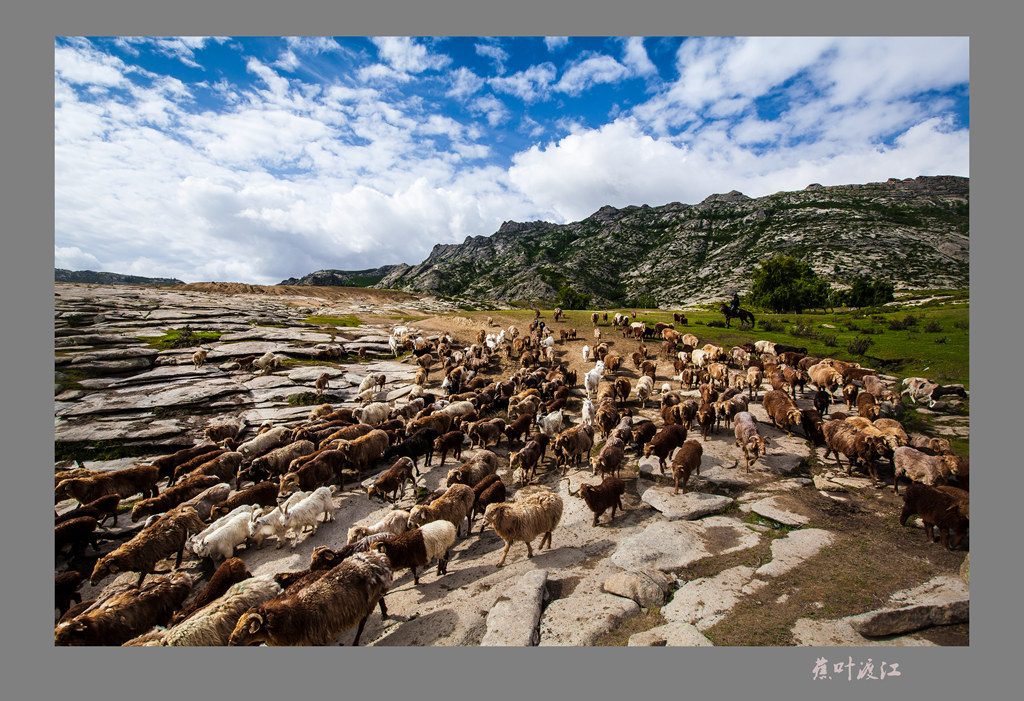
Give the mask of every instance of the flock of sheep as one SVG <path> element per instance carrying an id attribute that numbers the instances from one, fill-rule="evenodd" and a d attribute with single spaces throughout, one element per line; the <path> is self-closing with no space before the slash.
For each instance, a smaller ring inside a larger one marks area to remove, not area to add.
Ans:
<path id="1" fill-rule="evenodd" d="M 243 424 L 210 425 L 202 443 L 127 469 L 103 474 L 79 468 L 56 474 L 55 504 L 73 498 L 79 507 L 56 516 L 55 539 L 58 561 L 69 565 L 55 580 L 56 645 L 326 645 L 354 626 L 357 645 L 366 620 L 378 608 L 387 617 L 384 598 L 398 571 L 409 568 L 418 586 L 420 569 L 436 562 L 438 577 L 446 573 L 449 555 L 465 524 L 468 538 L 477 515 L 506 543 L 496 565 L 503 566 L 514 543 L 550 545 L 564 509 L 562 496 L 532 482 L 563 479 L 569 468 L 590 468 L 600 481 L 567 494 L 580 497 L 594 514 L 593 526 L 608 509 L 621 509 L 627 454 L 658 457 L 661 472 L 671 468 L 676 494 L 699 472 L 705 445 L 724 422 L 748 472 L 772 446 L 749 407 L 760 400 L 772 424 L 790 434 L 797 429 L 816 445 L 876 480 L 882 464 L 893 469 L 893 488 L 909 479 L 899 523 L 920 514 L 931 540 L 936 526 L 944 546 L 957 548 L 968 528 L 968 460 L 952 454 L 948 441 L 905 432 L 899 422 L 901 397 L 870 369 L 767 341 L 724 349 L 660 323 L 653 329 L 618 313 L 612 324 L 638 343 L 630 358 L 639 376 L 634 385 L 623 372 L 623 358 L 601 339 L 595 313 L 595 347 L 582 346 L 583 361 L 594 366 L 580 379 L 554 351 L 577 337 L 575 329 L 552 330 L 537 314 L 524 334 L 514 326 L 494 334 L 482 329 L 471 346 L 456 345 L 449 333 L 428 340 L 401 326 L 389 338 L 394 355 L 408 350 L 419 367 L 414 386 L 403 403 L 371 401 L 387 381 L 384 375 L 367 375 L 359 389 L 360 408 L 315 407 L 300 423 L 261 426 L 257 434 L 239 444 Z M 235 551 L 259 547 L 271 536 L 277 548 L 315 537 L 319 522 L 334 520 L 335 501 L 346 492 L 346 477 L 389 466 L 366 489 L 367 497 L 391 502 L 393 509 L 375 524 L 351 524 L 344 547 L 316 546 L 307 569 L 252 577 Z M 129 518 L 147 521 L 139 532 L 81 572 L 87 544 L 97 551 L 100 523 L 118 518 L 119 502 L 137 496 Z M 447 474 L 446 487 L 422 497 L 408 510 L 396 508 L 409 483 L 417 488 L 421 471 L 461 458 L 465 443 L 480 449 Z M 185 608 L 195 583 L 183 572 L 156 574 L 158 563 L 174 556 L 177 569 L 186 549 L 215 566 L 209 581 Z M 139 575 L 107 586 L 96 599 L 83 602 L 77 590 L 86 577 L 93 586 L 124 571 Z M 655 391 L 659 363 L 644 343 L 660 339 L 660 357 L 673 368 Z M 490 449 L 504 439 L 510 448 L 507 463 Z M 442 374 L 438 395 L 426 390 L 433 372 Z M 641 414 L 653 400 L 660 406 L 654 421 Z M 258 359 L 259 372 L 273 371 L 272 359 Z M 516 371 L 492 381 L 503 363 Z M 841 395 L 848 411 L 828 411 Z M 325 374 L 316 383 L 317 394 L 329 389 Z M 903 386 L 919 387 L 924 378 L 907 378 Z M 206 359 L 202 350 L 192 358 L 197 367 Z M 604 445 L 592 456 L 596 439 Z M 550 469 L 538 480 L 538 467 Z"/>

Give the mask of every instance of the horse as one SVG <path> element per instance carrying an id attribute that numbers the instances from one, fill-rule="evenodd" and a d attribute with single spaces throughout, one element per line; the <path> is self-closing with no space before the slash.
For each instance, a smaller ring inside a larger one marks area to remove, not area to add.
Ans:
<path id="1" fill-rule="evenodd" d="M 749 322 L 753 329 L 755 325 L 755 319 L 753 314 L 739 307 L 734 314 L 726 303 L 722 303 L 720 307 L 721 313 L 725 316 L 726 322 L 726 326 L 730 328 L 730 320 L 733 318 L 738 318 L 742 324 Z"/>

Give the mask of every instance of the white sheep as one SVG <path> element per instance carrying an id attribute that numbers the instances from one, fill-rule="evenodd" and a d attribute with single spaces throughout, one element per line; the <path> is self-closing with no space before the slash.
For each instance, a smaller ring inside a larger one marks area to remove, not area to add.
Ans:
<path id="1" fill-rule="evenodd" d="M 492 526 L 506 544 L 497 566 L 503 565 L 511 545 L 517 541 L 525 542 L 528 550 L 528 557 L 532 557 L 533 553 L 531 543 L 538 535 L 543 535 L 537 549 L 543 549 L 545 541 L 550 549 L 552 531 L 560 521 L 563 510 L 563 502 L 560 496 L 551 492 L 539 492 L 510 503 L 498 503 L 488 505 L 485 511 L 484 518 L 485 523 Z"/>
<path id="2" fill-rule="evenodd" d="M 266 535 L 274 535 L 277 540 L 277 549 L 282 546 L 286 536 L 287 528 L 284 517 L 283 510 L 299 502 L 309 496 L 312 492 L 296 491 L 290 495 L 283 503 L 272 508 L 262 509 L 254 509 L 251 513 L 249 528 L 249 536 L 256 544 L 257 548 L 261 548 Z"/>
<path id="3" fill-rule="evenodd" d="M 584 399 L 582 407 L 582 423 L 586 425 L 594 425 L 594 420 L 596 416 L 596 409 L 591 399 L 589 397 Z"/>
<path id="4" fill-rule="evenodd" d="M 281 445 L 290 435 L 290 429 L 284 426 L 278 426 L 262 433 L 238 446 L 237 451 L 242 454 L 244 459 L 249 460 L 264 454 Z"/>
<path id="5" fill-rule="evenodd" d="M 249 535 L 249 528 L 250 514 L 242 512 L 235 515 L 219 528 L 204 537 L 197 540 L 193 545 L 193 552 L 200 557 L 211 557 L 216 564 L 217 554 L 225 560 L 233 556 L 235 548 L 245 542 Z"/>
<path id="6" fill-rule="evenodd" d="M 542 432 L 554 438 L 560 432 L 564 429 L 565 424 L 563 411 L 560 409 L 545 416 L 538 416 L 536 420 Z"/>
<path id="7" fill-rule="evenodd" d="M 359 413 L 360 422 L 374 426 L 378 425 L 388 420 L 391 412 L 392 406 L 385 402 L 376 402 L 366 405 Z"/>
<path id="8" fill-rule="evenodd" d="M 582 357 L 584 362 L 589 362 L 591 358 L 590 354 L 591 350 L 590 345 L 584 345 L 582 349 Z"/>
<path id="9" fill-rule="evenodd" d="M 319 518 L 322 513 L 325 522 L 334 521 L 334 514 L 335 508 L 329 487 L 324 486 L 316 489 L 307 497 L 293 506 L 283 508 L 285 528 L 293 531 L 293 539 L 291 547 L 294 549 L 302 532 L 309 526 L 315 535 L 319 524 Z"/>
<path id="10" fill-rule="evenodd" d="M 410 515 L 408 511 L 395 509 L 389 512 L 377 522 L 369 526 L 356 525 L 350 528 L 348 532 L 346 545 L 350 545 L 367 536 L 385 532 L 397 535 L 406 531 L 409 527 L 408 522 Z"/>
<path id="11" fill-rule="evenodd" d="M 241 513 L 251 515 L 255 505 L 249 505 L 240 505 L 225 515 L 221 517 L 212 523 L 205 529 L 199 533 L 192 536 L 187 540 L 188 547 L 195 552 L 194 544 L 199 542 L 200 539 L 204 538 L 224 525 L 234 517 Z M 148 519 L 145 525 L 149 525 Z M 158 517 L 160 515 L 153 515 Z"/>
<path id="12" fill-rule="evenodd" d="M 648 375 L 642 375 L 638 380 L 635 390 L 639 400 L 641 407 L 646 407 L 646 403 L 649 397 L 653 394 L 654 382 L 652 378 Z"/>
<path id="13" fill-rule="evenodd" d="M 263 356 L 253 361 L 252 365 L 260 370 L 260 375 L 264 375 L 270 372 L 271 369 L 278 368 L 281 366 L 281 359 L 271 351 L 267 351 Z"/>
<path id="14" fill-rule="evenodd" d="M 587 372 L 584 376 L 584 386 L 587 393 L 589 395 L 597 392 L 603 373 L 603 366 L 601 367 L 597 367 Z"/>

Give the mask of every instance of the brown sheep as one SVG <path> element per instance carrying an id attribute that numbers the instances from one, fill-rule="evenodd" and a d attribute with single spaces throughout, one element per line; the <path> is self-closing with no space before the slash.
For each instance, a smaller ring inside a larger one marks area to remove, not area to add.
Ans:
<path id="1" fill-rule="evenodd" d="M 320 440 L 317 447 L 322 449 L 333 443 L 340 440 L 351 441 L 366 435 L 376 428 L 368 424 L 357 423 L 352 425 L 344 426 L 327 435 Z"/>
<path id="2" fill-rule="evenodd" d="M 373 462 L 382 457 L 389 446 L 388 435 L 383 430 L 375 429 L 365 435 L 354 440 L 341 442 L 337 449 L 341 452 L 344 459 L 360 473 Z"/>
<path id="3" fill-rule="evenodd" d="M 158 513 L 163 513 L 204 491 L 208 488 L 221 482 L 219 477 L 212 475 L 192 475 L 187 478 L 177 485 L 166 490 L 157 497 L 143 500 L 135 504 L 131 512 L 131 522 L 136 522 L 142 518 Z"/>
<path id="4" fill-rule="evenodd" d="M 651 440 L 644 450 L 644 456 L 656 455 L 659 459 L 659 465 L 663 475 L 665 472 L 665 462 L 675 449 L 681 446 L 686 440 L 687 428 L 682 425 L 674 424 L 663 427 Z"/>
<path id="5" fill-rule="evenodd" d="M 410 510 L 409 527 L 414 528 L 436 520 L 446 520 L 456 527 L 457 534 L 463 519 L 467 521 L 467 537 L 471 528 L 470 516 L 475 497 L 472 487 L 465 484 L 451 484 L 441 496 L 433 500 L 427 505 L 417 505 Z"/>
<path id="6" fill-rule="evenodd" d="M 593 445 L 594 426 L 580 425 L 562 431 L 554 441 L 553 448 L 557 456 L 555 465 L 563 465 L 563 476 L 571 460 L 578 467 L 585 450 L 588 463 Z"/>
<path id="7" fill-rule="evenodd" d="M 593 461 L 593 474 L 600 472 L 600 475 L 603 479 L 606 472 L 613 475 L 617 475 L 624 458 L 625 444 L 620 438 L 613 437 L 608 439 L 597 456 Z"/>
<path id="8" fill-rule="evenodd" d="M 277 505 L 277 496 L 279 492 L 279 485 L 272 481 L 268 480 L 256 484 L 244 490 L 239 491 L 211 509 L 209 521 L 213 521 L 225 515 L 236 508 L 243 505 L 258 505 L 264 507 L 273 507 Z"/>
<path id="9" fill-rule="evenodd" d="M 461 460 L 461 456 L 466 433 L 460 430 L 456 430 L 447 433 L 435 439 L 433 445 L 433 452 L 440 455 L 440 461 L 438 464 L 443 465 L 446 461 L 450 451 L 455 460 Z"/>
<path id="10" fill-rule="evenodd" d="M 297 491 L 312 491 L 321 486 L 337 484 L 340 489 L 344 489 L 344 480 L 342 470 L 346 460 L 340 450 L 324 450 L 313 459 L 301 465 L 296 471 L 287 473 L 281 476 L 279 488 L 279 496 L 285 496 Z"/>
<path id="11" fill-rule="evenodd" d="M 536 438 L 526 443 L 523 448 L 518 451 L 510 453 L 510 470 L 514 471 L 518 469 L 522 469 L 523 479 L 523 484 L 528 484 L 532 479 L 535 473 L 537 465 L 543 454 L 544 450 Z M 538 434 L 538 438 L 544 435 L 545 434 Z"/>
<path id="12" fill-rule="evenodd" d="M 900 525 L 904 526 L 912 514 L 918 514 L 924 523 L 926 537 L 935 543 L 935 537 L 933 528 L 937 527 L 942 544 L 947 550 L 956 549 L 968 531 L 969 519 L 965 512 L 967 506 L 966 502 L 936 488 L 924 484 L 912 483 L 906 490 L 903 498 L 904 502 L 899 519 Z M 955 531 L 956 535 L 950 543 L 949 530 Z"/>
<path id="13" fill-rule="evenodd" d="M 92 516 L 81 516 L 61 522 L 55 525 L 55 533 L 54 538 L 55 550 L 58 554 L 64 547 L 71 546 L 71 553 L 83 553 L 86 543 L 91 544 L 94 550 L 98 552 L 99 548 L 97 541 L 98 534 L 95 533 L 97 526 L 97 519 Z"/>
<path id="14" fill-rule="evenodd" d="M 417 431 L 423 428 L 432 428 L 437 431 L 439 435 L 443 435 L 450 430 L 453 417 L 449 414 L 443 413 L 435 413 L 424 417 L 415 419 L 407 424 L 406 429 L 406 435 L 411 436 Z"/>
<path id="15" fill-rule="evenodd" d="M 103 473 L 87 478 L 73 478 L 62 481 L 55 487 L 55 504 L 71 497 L 83 505 L 110 494 L 116 494 L 122 498 L 127 498 L 141 492 L 144 497 L 157 497 L 159 492 L 156 482 L 159 478 L 159 468 L 149 465 L 141 465 L 107 473 Z"/>
<path id="16" fill-rule="evenodd" d="M 949 454 L 930 456 L 907 445 L 896 448 L 893 454 L 894 478 L 893 477 L 894 492 L 898 494 L 898 478 L 904 476 L 912 481 L 932 486 L 945 484 L 954 473 L 959 464 L 960 460 L 957 456 Z"/>
<path id="17" fill-rule="evenodd" d="M 71 608 L 71 601 L 81 604 L 82 600 L 80 593 L 77 591 L 84 579 L 84 575 L 75 570 L 70 570 L 56 575 L 54 587 L 55 593 L 55 607 L 61 616 Z"/>
<path id="18" fill-rule="evenodd" d="M 141 574 L 137 582 L 140 586 L 146 575 L 154 571 L 155 565 L 161 560 L 177 552 L 175 567 L 180 566 L 184 548 L 188 536 L 202 531 L 207 526 L 198 516 L 197 512 L 192 507 L 176 507 L 132 538 L 98 560 L 90 578 L 90 583 L 95 585 L 110 574 L 115 574 L 122 571 L 137 571 Z"/>
<path id="19" fill-rule="evenodd" d="M 193 614 L 225 593 L 234 583 L 253 577 L 242 560 L 235 556 L 224 561 L 214 572 L 205 588 L 194 598 L 188 606 L 175 613 L 170 620 L 170 624 L 174 625 L 188 618 Z"/>
<path id="20" fill-rule="evenodd" d="M 631 432 L 631 441 L 639 454 L 647 444 L 654 436 L 658 430 L 653 421 L 645 421 L 639 423 Z"/>
<path id="21" fill-rule="evenodd" d="M 175 468 L 180 465 L 199 456 L 219 449 L 219 446 L 213 442 L 201 444 L 193 447 L 179 450 L 172 454 L 155 459 L 150 464 L 158 468 L 159 472 L 161 478 L 170 478 L 173 474 Z"/>
<path id="22" fill-rule="evenodd" d="M 774 427 L 785 429 L 788 436 L 792 436 L 792 427 L 800 425 L 801 419 L 800 411 L 787 393 L 777 390 L 769 390 L 762 399 L 762 403 Z"/>
<path id="23" fill-rule="evenodd" d="M 713 405 L 705 401 L 698 409 L 696 417 L 697 421 L 701 428 L 702 440 L 706 441 L 708 432 L 714 427 L 717 422 L 717 413 Z"/>
<path id="24" fill-rule="evenodd" d="M 879 408 L 875 396 L 871 393 L 867 391 L 861 391 L 857 396 L 856 402 L 858 415 L 872 421 L 878 418 Z"/>
<path id="25" fill-rule="evenodd" d="M 496 473 L 500 461 L 496 454 L 488 450 L 482 450 L 463 463 L 463 465 L 450 471 L 447 476 L 446 487 L 455 484 L 462 484 L 470 486 L 477 484 L 485 475 Z"/>
<path id="26" fill-rule="evenodd" d="M 525 414 L 520 416 L 503 430 L 510 444 L 512 440 L 526 441 L 529 437 L 530 428 L 534 420 L 534 415 Z"/>
<path id="27" fill-rule="evenodd" d="M 495 447 L 499 444 L 506 425 L 504 420 L 499 418 L 476 421 L 470 426 L 468 434 L 471 441 L 471 447 L 477 445 L 482 448 L 486 448 L 492 439 L 495 441 Z"/>
<path id="28" fill-rule="evenodd" d="M 97 525 L 102 525 L 107 518 L 111 518 L 115 527 L 117 525 L 118 507 L 122 498 L 115 494 L 111 494 L 100 498 L 65 513 L 55 518 L 55 525 L 64 521 L 81 516 L 94 516 L 97 520 Z"/>
<path id="29" fill-rule="evenodd" d="M 672 468 L 674 476 L 674 488 L 673 495 L 678 493 L 681 480 L 684 494 L 688 491 L 686 487 L 691 474 L 699 474 L 703 452 L 702 445 L 693 438 L 684 442 L 674 457 L 672 463 Z"/>
<path id="30" fill-rule="evenodd" d="M 745 472 L 749 472 L 749 468 L 761 455 L 765 454 L 769 439 L 759 434 L 756 420 L 750 412 L 741 412 L 736 415 L 734 429 L 735 445 L 743 450 L 745 461 Z M 753 460 L 750 459 L 753 454 Z"/>
<path id="31" fill-rule="evenodd" d="M 379 476 L 375 483 L 367 488 L 368 499 L 372 499 L 376 495 L 387 501 L 387 495 L 392 492 L 395 497 L 389 501 L 396 503 L 399 497 L 398 492 L 404 497 L 405 481 L 411 481 L 415 488 L 415 478 L 413 474 L 413 462 L 410 458 L 403 456 L 396 461 L 389 469 Z"/>
<path id="32" fill-rule="evenodd" d="M 272 646 L 287 645 L 329 645 L 340 633 L 359 623 L 353 645 L 357 645 L 367 618 L 379 604 L 382 616 L 387 616 L 384 596 L 391 584 L 393 575 L 390 563 L 386 555 L 374 551 L 355 554 L 329 570 L 316 581 L 304 587 L 292 596 L 275 598 L 248 611 L 240 618 L 229 639 L 229 646 L 267 644 Z"/>
<path id="33" fill-rule="evenodd" d="M 472 524 L 477 514 L 482 514 L 491 503 L 504 503 L 508 494 L 504 484 L 496 474 L 492 474 L 485 477 L 473 487 L 475 499 L 470 518 Z M 482 533 L 487 523 L 482 523 L 480 532 Z"/>
<path id="34" fill-rule="evenodd" d="M 590 510 L 594 513 L 593 526 L 598 527 L 600 516 L 610 507 L 612 511 L 610 516 L 609 523 L 614 519 L 616 509 L 624 510 L 621 501 L 621 497 L 625 491 L 625 482 L 616 476 L 610 475 L 597 485 L 581 484 L 579 494 Z"/>
<path id="35" fill-rule="evenodd" d="M 538 548 L 542 550 L 546 542 L 550 549 L 552 537 L 552 533 L 560 521 L 563 510 L 563 502 L 560 496 L 548 491 L 528 495 L 514 502 L 492 504 L 487 507 L 484 515 L 485 523 L 491 525 L 506 544 L 497 566 L 502 566 L 513 543 L 519 541 L 525 542 L 528 550 L 528 558 L 532 558 L 533 553 L 531 543 L 538 535 L 542 536 Z"/>
<path id="36" fill-rule="evenodd" d="M 849 462 L 847 474 L 851 474 L 855 462 L 861 460 L 867 465 L 868 471 L 873 480 L 877 481 L 875 466 L 878 457 L 882 455 L 885 448 L 885 439 L 876 429 L 874 434 L 862 430 L 858 430 L 844 419 L 834 419 L 824 423 L 822 430 L 824 434 L 827 448 L 824 458 L 828 458 L 830 452 L 834 454 L 837 462 L 837 466 L 841 466 L 839 455 L 840 451 L 846 456 Z"/>
<path id="37" fill-rule="evenodd" d="M 217 448 L 215 450 L 203 453 L 179 464 L 174 468 L 168 480 L 167 487 L 173 487 L 183 475 L 189 474 L 203 465 L 219 456 L 229 452 L 228 448 Z"/>
<path id="38" fill-rule="evenodd" d="M 144 586 L 130 589 L 108 599 L 98 606 L 81 615 L 59 624 L 55 631 L 55 644 L 63 646 L 98 645 L 119 645 L 145 632 L 154 626 L 165 624 L 173 612 L 184 602 L 191 590 L 192 583 L 190 576 L 182 571 L 169 576 L 159 576 Z"/>

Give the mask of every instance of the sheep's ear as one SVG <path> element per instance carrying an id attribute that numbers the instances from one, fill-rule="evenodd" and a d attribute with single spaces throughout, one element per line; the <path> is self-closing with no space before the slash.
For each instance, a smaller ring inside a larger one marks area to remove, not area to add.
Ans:
<path id="1" fill-rule="evenodd" d="M 250 621 L 248 631 L 250 634 L 254 634 L 262 627 L 263 621 L 262 617 L 257 614 L 253 614 L 250 618 Z"/>

